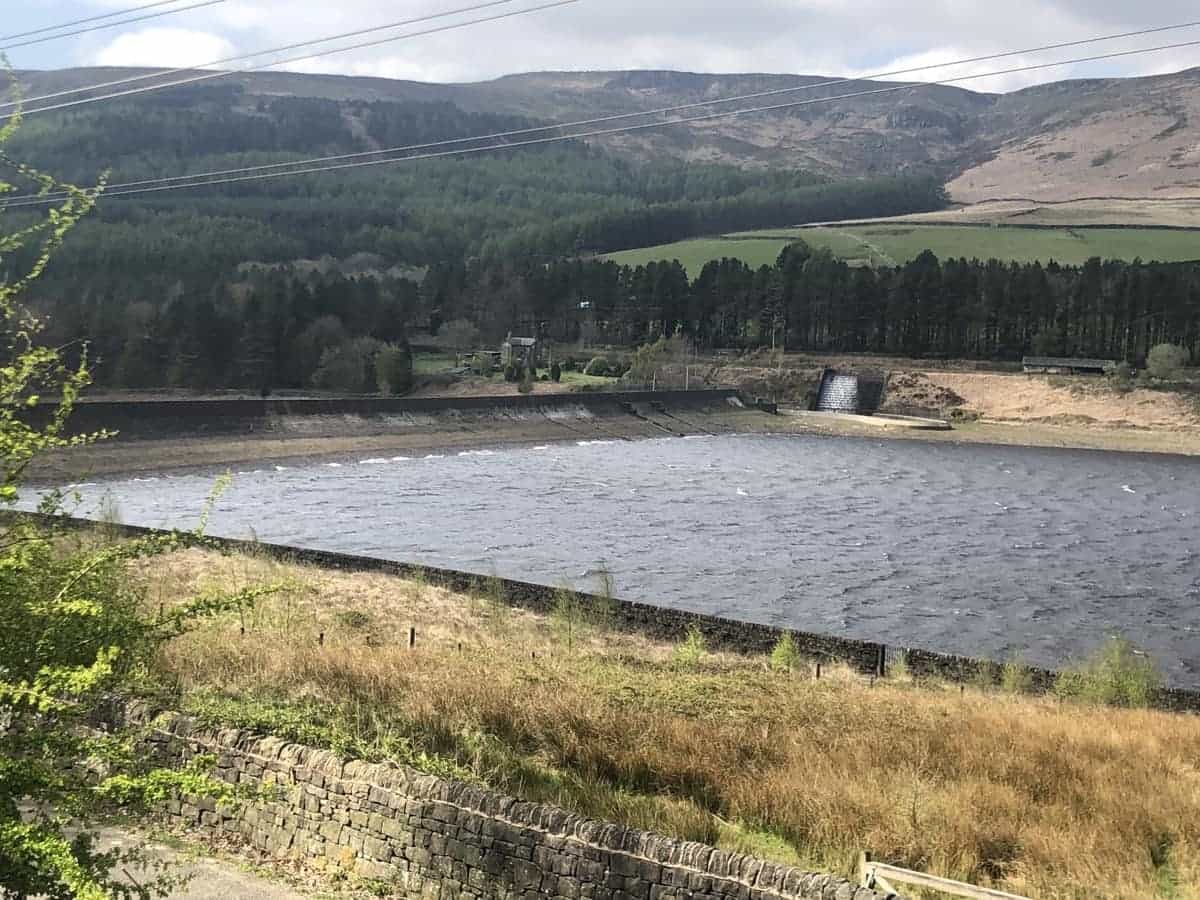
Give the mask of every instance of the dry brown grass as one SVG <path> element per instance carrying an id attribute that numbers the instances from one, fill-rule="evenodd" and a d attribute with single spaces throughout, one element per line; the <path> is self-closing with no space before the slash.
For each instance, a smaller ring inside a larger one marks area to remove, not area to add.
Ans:
<path id="1" fill-rule="evenodd" d="M 175 642 L 162 657 L 162 668 L 208 715 L 248 715 L 249 701 L 293 704 L 315 726 L 352 730 L 379 746 L 408 748 L 503 790 L 647 827 L 777 857 L 847 871 L 858 849 L 871 848 L 883 860 L 1041 897 L 1193 897 L 1200 879 L 1200 718 L 1145 711 L 1121 711 L 901 682 L 874 685 L 843 671 L 831 679 L 772 672 L 764 660 L 712 655 L 689 667 L 672 660 L 672 647 L 591 627 L 567 651 L 561 622 L 506 608 L 500 601 L 458 595 L 391 577 L 336 573 L 241 557 L 221 558 L 190 551 L 157 561 L 148 576 L 153 602 L 181 595 L 185 587 L 281 579 L 294 585 L 244 618 L 227 618 Z M 417 627 L 417 650 L 405 647 L 408 626 Z M 241 699 L 211 704 L 212 692 Z"/>

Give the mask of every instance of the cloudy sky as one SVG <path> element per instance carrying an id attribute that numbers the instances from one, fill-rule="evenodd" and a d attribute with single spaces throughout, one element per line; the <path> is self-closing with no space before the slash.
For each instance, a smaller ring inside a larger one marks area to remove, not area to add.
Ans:
<path id="1" fill-rule="evenodd" d="M 695 71 L 864 75 L 1002 51 L 1200 19 L 1194 0 L 1145 0 L 1139 4 L 1106 0 L 725 0 L 580 0 L 572 5 L 288 65 L 285 69 L 438 81 L 471 81 L 531 70 L 668 68 Z M 31 46 L 16 46 L 22 39 L 0 39 L 13 65 L 24 69 L 82 65 L 191 65 L 476 4 L 477 0 L 227 0 L 206 8 Z M 1038 82 L 1093 75 L 1156 74 L 1200 65 L 1199 46 L 1122 59 L 966 82 L 962 86 L 982 90 L 1007 90 Z M 0 0 L 6 8 L 0 22 L 2 36 L 149 3 L 141 0 Z M 1198 28 L 1040 55 L 935 71 L 924 78 L 944 78 L 1116 50 L 1200 39 Z M 356 40 L 402 33 L 545 3 L 550 0 L 518 0 L 492 9 Z M 266 55 L 249 64 L 274 61 Z M 199 0 L 177 0 L 182 7 Z"/>

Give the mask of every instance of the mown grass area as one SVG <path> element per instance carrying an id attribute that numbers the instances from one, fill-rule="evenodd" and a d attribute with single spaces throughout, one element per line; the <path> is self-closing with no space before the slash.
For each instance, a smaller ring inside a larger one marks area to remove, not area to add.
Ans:
<path id="1" fill-rule="evenodd" d="M 390 759 L 601 818 L 808 866 L 849 873 L 861 848 L 889 862 L 1045 898 L 1196 896 L 1200 878 L 1200 718 L 1140 710 L 1107 708 L 980 688 L 916 683 L 903 676 L 874 684 L 845 670 L 825 671 L 819 681 L 785 646 L 761 659 L 713 653 L 697 633 L 672 646 L 613 631 L 606 609 L 584 609 L 565 587 L 553 615 L 540 616 L 508 607 L 493 579 L 470 596 L 388 576 L 340 573 L 250 557 L 222 557 L 191 549 L 144 565 L 148 602 L 158 604 L 200 589 L 269 582 L 285 588 L 250 611 L 221 618 L 173 642 L 158 660 L 155 680 L 170 687 L 169 700 L 208 720 L 250 728 L 372 759 Z M 1005 680 L 1014 691 L 1023 683 L 1016 668 Z M 408 627 L 416 627 L 416 648 L 407 649 Z"/>
<path id="2" fill-rule="evenodd" d="M 1062 264 L 1079 264 L 1092 257 L 1167 262 L 1200 259 L 1200 232 L 1129 228 L 1116 229 L 1082 228 L 1027 229 L 1010 227 L 905 225 L 900 223 L 829 228 L 777 229 L 728 235 L 721 238 L 693 240 L 614 253 L 607 257 L 623 264 L 640 265 L 663 259 L 678 259 L 694 278 L 707 261 L 728 257 L 741 259 L 753 267 L 773 264 L 783 247 L 799 238 L 816 247 L 826 247 L 837 257 L 877 266 L 903 264 L 928 248 L 941 258 L 991 258 L 1022 262 L 1054 260 Z"/>
<path id="3" fill-rule="evenodd" d="M 413 369 L 414 375 L 426 375 L 441 374 L 455 369 L 458 363 L 457 357 L 452 353 L 416 353 L 413 357 Z"/>

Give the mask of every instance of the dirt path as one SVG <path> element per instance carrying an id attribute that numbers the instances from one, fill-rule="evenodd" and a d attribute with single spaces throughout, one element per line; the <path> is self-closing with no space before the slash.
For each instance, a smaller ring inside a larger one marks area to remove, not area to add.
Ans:
<path id="1" fill-rule="evenodd" d="M 151 841 L 146 848 L 151 860 L 171 865 L 171 874 L 187 874 L 191 879 L 184 888 L 171 893 L 172 900 L 311 900 L 318 897 L 337 897 L 329 892 L 298 891 L 278 880 L 254 873 L 244 866 L 232 860 L 204 854 L 198 850 L 192 850 L 182 845 L 172 846 L 160 841 Z M 105 828 L 100 830 L 100 845 L 105 849 L 135 847 L 145 839 L 136 833 L 119 828 Z M 142 881 L 142 873 L 133 870 L 132 878 Z"/>

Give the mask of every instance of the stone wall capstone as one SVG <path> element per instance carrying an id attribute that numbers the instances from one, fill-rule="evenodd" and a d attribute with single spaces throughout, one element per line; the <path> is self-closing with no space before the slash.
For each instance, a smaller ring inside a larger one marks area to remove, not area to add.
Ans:
<path id="1" fill-rule="evenodd" d="M 574 900 L 883 900 L 888 896 L 833 875 L 808 872 L 756 858 L 584 818 L 555 807 L 531 803 L 399 767 L 341 759 L 332 753 L 234 729 L 209 729 L 175 712 L 153 716 L 149 708 L 134 703 L 125 708 L 126 721 L 144 724 L 151 754 L 168 764 L 206 753 L 216 757 L 216 778 L 252 788 L 272 786 L 263 799 L 224 807 L 208 798 L 179 798 L 168 803 L 167 815 L 170 820 L 209 835 L 237 835 L 259 851 L 324 869 L 337 869 L 386 883 L 397 897 L 476 899 L 548 898 Z"/>

